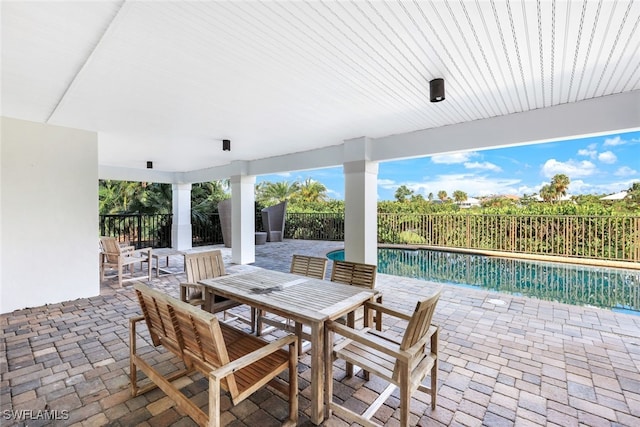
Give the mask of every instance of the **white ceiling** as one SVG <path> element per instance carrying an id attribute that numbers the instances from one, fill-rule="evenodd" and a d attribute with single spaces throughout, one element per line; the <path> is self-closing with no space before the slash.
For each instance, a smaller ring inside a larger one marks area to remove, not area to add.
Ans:
<path id="1" fill-rule="evenodd" d="M 233 160 L 253 160 L 341 144 L 345 140 L 362 136 L 374 138 L 529 111 L 640 89 L 640 2 L 634 1 L 280 1 L 161 2 L 157 1 L 15 2 L 2 0 L 2 115 L 99 132 L 99 161 L 102 166 L 145 169 L 147 159 L 160 171 L 191 171 L 227 164 Z M 446 80 L 446 102 L 429 103 L 428 81 L 439 76 Z M 221 139 L 232 139 L 232 152 L 221 151 Z"/>

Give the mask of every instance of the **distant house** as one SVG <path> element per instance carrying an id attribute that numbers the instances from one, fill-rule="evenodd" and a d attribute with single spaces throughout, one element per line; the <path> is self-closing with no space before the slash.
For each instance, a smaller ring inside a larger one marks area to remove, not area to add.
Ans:
<path id="1" fill-rule="evenodd" d="M 459 202 L 457 202 L 457 205 L 461 208 L 467 209 L 468 208 L 474 207 L 478 207 L 482 204 L 480 204 L 480 200 L 477 199 L 472 197 L 468 197 L 465 201 Z"/>
<path id="2" fill-rule="evenodd" d="M 562 196 L 558 199 L 555 201 L 570 201 L 572 197 L 571 195 L 567 194 L 563 196 Z M 544 200 L 540 195 L 536 195 L 535 198 L 535 200 L 540 201 L 544 201 Z"/>
<path id="3" fill-rule="evenodd" d="M 617 193 L 616 193 L 603 197 L 600 198 L 600 200 L 623 200 L 627 195 L 628 194 L 627 191 L 622 191 Z"/>

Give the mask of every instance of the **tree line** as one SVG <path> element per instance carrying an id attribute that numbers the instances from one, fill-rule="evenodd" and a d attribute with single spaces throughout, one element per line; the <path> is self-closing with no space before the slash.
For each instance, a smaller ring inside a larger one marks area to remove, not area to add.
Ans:
<path id="1" fill-rule="evenodd" d="M 540 191 L 540 198 L 546 202 L 558 201 L 564 196 L 566 196 L 566 192 L 570 183 L 569 177 L 564 174 L 557 174 L 552 179 L 550 183 L 543 186 Z M 422 195 L 418 194 L 416 195 L 413 190 L 409 189 L 406 185 L 400 185 L 397 189 L 394 195 L 397 202 L 403 202 L 424 199 Z M 442 202 L 452 201 L 458 203 L 468 200 L 468 196 L 466 192 L 459 190 L 454 191 L 451 198 L 445 190 L 441 190 L 437 192 L 437 199 Z M 427 197 L 428 201 L 434 201 L 434 195 L 431 191 Z"/>
<path id="2" fill-rule="evenodd" d="M 565 196 L 570 182 L 569 176 L 558 174 L 551 179 L 550 183 L 542 187 L 539 194 L 526 195 L 518 200 L 504 196 L 485 198 L 480 202 L 480 207 L 472 209 L 493 213 L 500 212 L 504 213 L 545 212 L 557 214 L 574 214 L 578 212 L 598 214 L 623 213 L 640 213 L 640 182 L 634 183 L 627 191 L 627 198 L 619 201 L 604 201 L 595 195 L 573 195 L 570 201 L 560 203 L 561 198 Z M 101 180 L 99 184 L 99 214 L 167 214 L 172 212 L 172 192 L 170 184 Z M 308 178 L 303 181 L 262 182 L 255 185 L 256 210 L 287 200 L 289 212 L 344 212 L 344 201 L 330 198 L 326 186 L 318 181 Z M 454 191 L 451 198 L 444 189 L 436 192 L 439 203 L 435 203 L 434 193 L 429 193 L 426 198 L 421 194 L 416 194 L 404 184 L 397 188 L 394 201 L 378 201 L 378 213 L 408 212 L 417 213 L 431 213 L 456 211 L 461 208 L 457 204 L 468 200 L 467 194 L 460 190 Z M 231 197 L 229 179 L 192 184 L 192 219 L 203 221 L 217 211 L 218 202 Z"/>

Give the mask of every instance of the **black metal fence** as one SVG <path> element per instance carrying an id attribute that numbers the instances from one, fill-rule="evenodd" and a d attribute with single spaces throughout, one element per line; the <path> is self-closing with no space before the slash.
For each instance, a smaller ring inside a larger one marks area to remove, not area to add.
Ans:
<path id="1" fill-rule="evenodd" d="M 640 258 L 640 216 L 560 216 L 437 214 L 378 214 L 378 242 L 494 250 L 510 252 L 638 262 Z M 137 247 L 171 247 L 171 215 L 100 215 L 100 234 L 118 237 L 120 241 L 129 241 Z M 344 241 L 344 213 L 287 213 L 284 238 L 294 239 Z M 192 223 L 193 246 L 200 246 L 224 243 L 218 213 Z M 263 231 L 260 212 L 256 211 L 256 231 Z"/>
<path id="2" fill-rule="evenodd" d="M 206 218 L 198 221 L 192 221 L 192 246 L 201 246 L 219 244 L 223 243 L 222 231 L 218 213 L 213 213 Z"/>
<path id="3" fill-rule="evenodd" d="M 172 214 L 110 214 L 108 215 L 100 215 L 99 220 L 99 230 L 101 236 L 110 236 L 115 237 L 122 242 L 128 242 L 137 248 L 148 247 L 158 248 L 171 246 L 171 238 Z"/>

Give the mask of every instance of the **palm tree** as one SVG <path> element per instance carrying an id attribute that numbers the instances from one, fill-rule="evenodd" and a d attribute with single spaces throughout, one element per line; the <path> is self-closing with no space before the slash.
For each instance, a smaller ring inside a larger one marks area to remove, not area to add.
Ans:
<path id="1" fill-rule="evenodd" d="M 118 185 L 119 181 L 105 180 L 99 180 L 99 210 L 100 214 L 111 214 L 123 211 L 120 198 L 119 196 L 120 186 Z"/>
<path id="2" fill-rule="evenodd" d="M 148 207 L 152 205 L 163 209 L 169 206 L 169 212 L 171 204 L 170 185 L 166 184 L 155 184 L 143 182 L 104 180 L 99 181 L 99 207 L 101 213 L 119 213 L 146 212 Z"/>
<path id="3" fill-rule="evenodd" d="M 454 197 L 455 202 L 460 203 L 466 201 L 468 198 L 467 193 L 464 193 L 466 192 L 460 190 L 456 190 L 453 194 L 453 199 Z"/>
<path id="4" fill-rule="evenodd" d="M 448 199 L 448 195 L 446 191 L 444 190 L 440 190 L 437 195 L 439 200 L 443 201 L 443 202 Z"/>
<path id="5" fill-rule="evenodd" d="M 326 201 L 327 197 L 327 188 L 321 183 L 310 178 L 307 178 L 303 183 L 299 185 L 299 189 L 296 198 L 304 202 L 310 202 L 314 203 Z"/>
<path id="6" fill-rule="evenodd" d="M 148 214 L 166 214 L 171 213 L 172 207 L 172 189 L 170 184 L 156 183 L 143 183 L 135 193 L 135 198 L 131 199 L 128 206 L 128 211 L 132 212 Z"/>
<path id="7" fill-rule="evenodd" d="M 273 183 L 269 182 L 258 185 L 256 189 L 258 193 L 256 199 L 261 203 L 265 205 L 270 205 L 289 200 L 299 191 L 299 182 L 294 182 L 290 184 L 286 181 Z"/>
<path id="8" fill-rule="evenodd" d="M 549 202 L 554 200 L 556 196 L 556 192 L 554 188 L 549 184 L 548 185 L 544 185 L 540 190 L 540 196 L 545 202 Z"/>
<path id="9" fill-rule="evenodd" d="M 570 180 L 568 176 L 564 174 L 556 174 L 551 181 L 551 186 L 555 194 L 554 197 L 555 200 L 559 200 L 561 197 L 566 195 L 567 189 L 570 183 Z"/>
<path id="10" fill-rule="evenodd" d="M 226 199 L 230 197 L 228 191 L 230 186 L 228 179 L 193 184 L 191 194 L 191 203 L 192 207 L 191 212 L 192 224 L 208 225 L 211 220 L 211 214 L 216 211 L 218 202 Z"/>
<path id="11" fill-rule="evenodd" d="M 406 201 L 408 196 L 412 196 L 414 192 L 405 185 L 400 185 L 397 189 L 394 196 L 397 201 L 402 202 Z"/>

